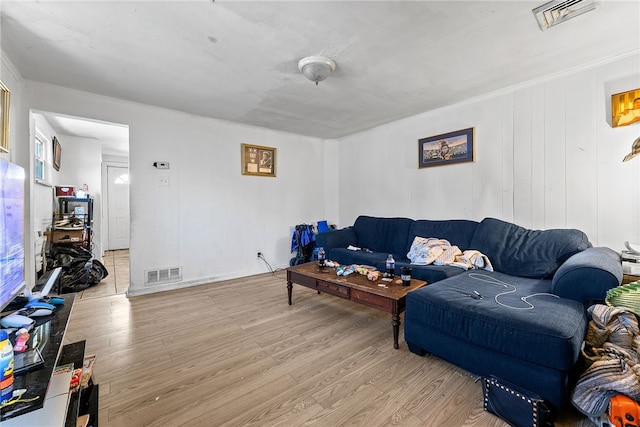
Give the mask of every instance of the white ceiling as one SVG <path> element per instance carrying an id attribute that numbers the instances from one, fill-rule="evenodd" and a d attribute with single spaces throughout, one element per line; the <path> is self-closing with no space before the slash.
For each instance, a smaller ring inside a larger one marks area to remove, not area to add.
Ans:
<path id="1" fill-rule="evenodd" d="M 1 47 L 24 79 L 41 82 L 230 121 L 323 138 L 337 138 L 495 91 L 640 50 L 640 0 L 602 0 L 599 8 L 543 32 L 539 28 L 531 10 L 545 1 L 223 1 L 219 0 L 177 1 L 57 1 L 1 0 Z M 330 78 L 316 86 L 297 70 L 297 60 L 310 55 L 325 55 L 338 64 Z"/>
<path id="2" fill-rule="evenodd" d="M 122 156 L 128 156 L 129 150 L 129 129 L 127 125 L 117 124 L 84 118 L 71 116 L 53 112 L 40 112 L 46 119 L 58 135 L 69 135 L 92 140 L 101 145 L 103 155 Z"/>

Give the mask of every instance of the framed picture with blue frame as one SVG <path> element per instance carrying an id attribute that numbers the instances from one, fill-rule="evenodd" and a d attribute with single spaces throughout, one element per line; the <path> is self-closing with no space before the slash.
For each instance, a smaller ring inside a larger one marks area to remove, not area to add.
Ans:
<path id="1" fill-rule="evenodd" d="M 418 140 L 418 148 L 419 168 L 424 168 L 468 162 L 473 162 L 475 158 L 474 128 L 469 128 L 424 138 Z"/>

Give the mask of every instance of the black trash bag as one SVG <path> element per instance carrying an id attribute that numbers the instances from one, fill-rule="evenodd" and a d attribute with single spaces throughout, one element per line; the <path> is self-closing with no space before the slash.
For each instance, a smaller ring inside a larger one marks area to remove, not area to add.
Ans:
<path id="1" fill-rule="evenodd" d="M 58 267 L 62 268 L 60 279 L 60 293 L 67 293 L 78 292 L 97 284 L 103 279 L 108 276 L 108 271 L 104 265 L 98 260 L 93 258 L 93 254 L 88 250 L 82 247 L 66 246 L 56 246 L 52 252 L 51 257 L 48 261 L 48 268 L 51 269 Z"/>
<path id="2" fill-rule="evenodd" d="M 61 293 L 67 293 L 78 292 L 86 289 L 91 286 L 89 273 L 92 263 L 80 260 L 76 260 L 67 266 L 63 267 L 60 277 L 60 281 Z"/>
<path id="3" fill-rule="evenodd" d="M 93 259 L 92 262 L 91 267 L 88 272 L 89 276 L 89 281 L 93 284 L 97 284 L 109 275 L 108 271 L 104 265 L 97 259 Z"/>

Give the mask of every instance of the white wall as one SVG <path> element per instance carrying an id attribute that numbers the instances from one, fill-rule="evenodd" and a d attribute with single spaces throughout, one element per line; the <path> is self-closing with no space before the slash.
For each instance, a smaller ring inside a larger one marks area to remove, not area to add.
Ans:
<path id="1" fill-rule="evenodd" d="M 46 119 L 40 114 L 34 113 L 32 116 L 32 129 L 37 129 L 45 139 L 48 145 L 44 149 L 49 155 L 48 164 L 45 168 L 44 180 L 33 184 L 32 191 L 33 191 L 31 208 L 32 216 L 31 227 L 33 231 L 35 240 L 34 246 L 35 264 L 35 270 L 39 271 L 42 267 L 43 258 L 39 255 L 42 251 L 42 246 L 44 242 L 44 233 L 51 224 L 55 207 L 54 177 L 58 173 L 51 165 L 51 157 L 53 157 L 52 139 L 56 134 Z M 35 175 L 34 171 L 30 178 Z"/>
<path id="2" fill-rule="evenodd" d="M 623 164 L 622 159 L 631 149 L 631 144 L 640 133 L 640 124 L 615 129 L 610 126 L 611 94 L 640 87 L 640 56 L 633 56 L 530 85 L 503 91 L 499 94 L 423 114 L 342 139 L 339 143 L 340 202 L 339 226 L 351 225 L 358 215 L 402 216 L 427 219 L 462 218 L 480 220 L 485 217 L 495 217 L 533 228 L 571 227 L 585 231 L 593 244 L 622 249 L 624 241 L 640 242 L 639 208 L 640 204 L 640 157 Z M 418 169 L 418 139 L 471 127 L 475 127 L 476 162 Z"/>
<path id="3" fill-rule="evenodd" d="M 301 222 L 314 222 L 325 218 L 323 177 L 324 169 L 324 140 L 272 131 L 205 118 L 36 83 L 25 81 L 23 105 L 17 115 L 26 121 L 30 110 L 41 110 L 105 121 L 128 124 L 130 133 L 131 263 L 130 294 L 135 295 L 167 289 L 243 276 L 268 271 L 264 263 L 256 258 L 256 252 L 261 250 L 274 268 L 287 266 L 290 256 L 290 227 Z M 240 166 L 241 142 L 277 148 L 277 178 L 242 176 Z M 147 288 L 144 283 L 146 270 L 182 266 L 183 282 Z M 158 170 L 151 165 L 156 161 L 170 162 L 170 170 Z M 159 186 L 159 177 L 167 175 L 171 181 L 169 186 Z"/>

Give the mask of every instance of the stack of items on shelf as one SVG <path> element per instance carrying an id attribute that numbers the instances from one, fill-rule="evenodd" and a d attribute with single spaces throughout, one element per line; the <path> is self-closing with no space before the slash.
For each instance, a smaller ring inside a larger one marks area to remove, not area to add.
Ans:
<path id="1" fill-rule="evenodd" d="M 640 252 L 639 248 L 634 245 L 629 244 L 629 242 L 624 242 L 627 249 L 621 252 L 623 269 L 623 274 L 631 275 L 640 276 Z"/>
<path id="2" fill-rule="evenodd" d="M 70 383 L 70 392 L 73 393 L 78 391 L 80 387 L 85 388 L 89 387 L 95 360 L 97 355 L 89 355 L 84 357 L 83 362 L 83 367 L 75 369 L 74 368 Z M 71 364 L 72 369 L 74 364 Z"/>

